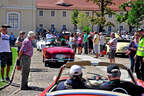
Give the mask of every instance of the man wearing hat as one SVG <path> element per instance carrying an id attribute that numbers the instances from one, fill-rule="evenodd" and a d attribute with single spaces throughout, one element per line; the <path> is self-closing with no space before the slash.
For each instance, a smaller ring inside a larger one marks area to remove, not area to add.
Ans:
<path id="1" fill-rule="evenodd" d="M 139 86 L 127 81 L 122 81 L 120 80 L 121 74 L 121 72 L 118 66 L 114 64 L 112 64 L 108 66 L 107 69 L 107 75 L 109 82 L 105 83 L 103 83 L 100 87 L 101 90 L 106 90 L 116 92 L 118 92 L 131 95 L 132 96 L 142 96 L 140 95 L 144 93 L 144 88 L 140 86 Z"/>
<path id="2" fill-rule="evenodd" d="M 22 43 L 24 40 L 24 36 L 25 32 L 24 31 L 20 31 L 18 38 L 17 36 L 16 45 L 18 46 L 18 50 L 17 51 L 19 55 L 19 51 L 21 47 Z"/>
<path id="3" fill-rule="evenodd" d="M 75 65 L 73 65 L 70 69 L 69 73 L 70 79 L 65 80 L 67 81 L 62 82 L 58 85 L 57 90 L 61 90 L 72 89 L 86 89 L 87 87 L 86 86 L 85 79 L 82 78 L 82 73 L 83 75 L 81 66 Z"/>
<path id="4" fill-rule="evenodd" d="M 12 53 L 11 52 L 9 39 L 10 39 L 9 35 L 7 33 L 7 28 L 9 28 L 9 26 L 5 24 L 1 26 L 0 33 L 0 57 L 1 71 L 1 80 L 3 83 L 5 79 L 4 74 L 4 69 L 7 64 L 7 66 L 6 73 L 7 71 L 6 76 L 6 80 L 9 82 L 10 81 L 9 76 L 10 67 L 12 64 Z"/>
<path id="5" fill-rule="evenodd" d="M 136 52 L 136 56 L 135 69 L 135 73 L 136 71 L 137 78 L 144 81 L 144 64 L 143 60 L 144 54 L 144 29 L 138 29 L 137 33 L 138 32 L 140 34 L 141 38 L 138 44 L 137 50 Z"/>

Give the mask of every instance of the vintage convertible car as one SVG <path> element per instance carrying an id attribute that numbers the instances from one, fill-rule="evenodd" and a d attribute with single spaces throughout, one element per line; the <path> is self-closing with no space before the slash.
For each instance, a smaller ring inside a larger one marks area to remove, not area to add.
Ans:
<path id="1" fill-rule="evenodd" d="M 54 67 L 58 66 L 62 66 L 61 65 L 66 63 L 68 61 L 74 61 L 75 57 L 75 52 L 73 51 L 74 50 L 66 46 L 59 46 L 59 44 L 52 45 L 50 44 L 46 46 L 49 46 L 43 49 L 43 61 L 46 67 L 47 66 L 56 66 Z"/>
<path id="2" fill-rule="evenodd" d="M 126 49 L 127 51 L 130 41 L 131 40 L 118 40 L 117 43 L 116 55 L 119 54 L 125 55 L 126 53 Z M 109 47 L 110 46 L 106 45 L 107 49 L 107 54 L 109 51 Z"/>
<path id="3" fill-rule="evenodd" d="M 97 87 L 104 82 L 107 82 L 108 81 L 107 77 L 105 77 L 103 73 L 101 72 L 103 75 L 97 74 L 92 72 L 94 71 L 90 69 L 92 68 L 102 67 L 103 68 L 109 65 L 110 63 L 103 62 L 99 62 L 98 66 L 91 66 L 91 65 L 87 60 L 87 63 L 84 63 L 83 61 L 81 62 L 68 63 L 62 66 L 61 67 L 59 72 L 58 75 L 53 78 L 54 80 L 52 84 L 41 93 L 40 92 L 39 96 L 130 96 L 127 94 L 119 93 L 117 93 L 122 91 L 118 90 L 108 91 L 101 90 L 97 90 Z M 88 89 L 74 89 L 62 90 L 58 90 L 56 89 L 58 84 L 61 82 L 63 82 L 67 79 L 69 78 L 68 74 L 64 73 L 69 71 L 69 69 L 67 69 L 71 66 L 76 64 L 82 66 L 83 66 L 83 76 L 86 80 L 87 81 L 87 85 L 91 87 Z M 144 82 L 140 81 L 142 80 L 135 79 L 132 73 L 128 68 L 121 64 L 117 64 L 121 69 L 122 67 L 121 71 L 124 70 L 126 72 L 128 72 L 129 78 L 130 79 L 132 79 L 128 81 L 135 83 L 133 84 L 138 84 L 144 87 Z M 120 78 L 123 79 L 127 79 L 124 77 Z M 124 74 L 122 75 L 126 76 L 126 74 Z M 88 71 L 89 68 L 90 70 Z M 67 66 L 68 68 L 66 68 Z M 84 67 L 85 66 L 87 67 Z M 84 71 L 85 70 L 87 71 Z"/>

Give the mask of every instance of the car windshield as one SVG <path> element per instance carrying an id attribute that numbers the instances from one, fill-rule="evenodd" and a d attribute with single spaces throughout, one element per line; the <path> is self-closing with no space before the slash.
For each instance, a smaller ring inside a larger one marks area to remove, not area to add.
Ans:
<path id="1" fill-rule="evenodd" d="M 89 81 L 88 84 L 89 86 L 89 83 L 91 87 L 91 83 L 93 85 L 97 84 L 101 84 L 108 81 L 107 75 L 106 71 L 107 73 L 107 66 L 82 66 L 83 76 L 83 78 Z M 123 74 L 121 74 L 121 80 L 131 81 L 131 80 L 130 76 L 129 76 L 127 71 L 123 69 L 120 69 Z M 63 73 L 61 77 L 69 77 L 69 72 L 70 68 L 65 68 L 65 71 L 64 69 Z"/>

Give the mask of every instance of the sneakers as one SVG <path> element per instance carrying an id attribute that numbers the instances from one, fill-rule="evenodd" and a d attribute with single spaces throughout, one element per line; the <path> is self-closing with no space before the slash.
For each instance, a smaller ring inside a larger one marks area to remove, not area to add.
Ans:
<path id="1" fill-rule="evenodd" d="M 1 82 L 4 82 L 5 81 L 4 78 L 1 78 Z"/>
<path id="2" fill-rule="evenodd" d="M 10 82 L 10 80 L 8 76 L 6 79 L 7 82 Z"/>
<path id="3" fill-rule="evenodd" d="M 6 79 L 2 78 L 1 77 L 1 82 L 4 82 L 6 80 L 9 84 L 10 80 L 8 76 Z"/>

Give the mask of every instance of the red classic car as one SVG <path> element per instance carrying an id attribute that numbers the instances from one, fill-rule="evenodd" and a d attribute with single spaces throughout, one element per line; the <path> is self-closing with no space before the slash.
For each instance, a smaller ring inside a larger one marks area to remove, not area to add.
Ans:
<path id="1" fill-rule="evenodd" d="M 66 63 L 65 65 L 61 66 L 60 70 L 58 75 L 53 78 L 54 82 L 49 85 L 49 87 L 47 87 L 44 91 L 39 94 L 39 96 L 130 96 L 127 92 L 123 91 L 125 89 L 121 88 L 120 90 L 120 87 L 114 89 L 119 89 L 117 90 L 110 91 L 98 90 L 97 87 L 101 84 L 108 81 L 108 78 L 103 75 L 95 73 L 90 73 L 94 71 L 92 70 L 88 70 L 86 69 L 97 67 L 105 67 L 111 64 L 112 63 L 103 62 L 99 62 L 98 66 L 91 66 L 91 64 L 80 62 L 82 61 L 77 61 L 79 62 Z M 68 72 L 68 68 L 73 65 L 75 65 L 76 64 L 82 66 L 86 66 L 88 67 L 83 67 L 83 72 L 86 74 L 83 74 L 83 76 L 86 80 L 87 81 L 87 85 L 91 87 L 87 89 L 75 89 L 61 90 L 57 90 L 57 87 L 59 83 L 63 82 L 69 78 L 68 74 L 65 74 L 65 72 Z M 121 68 L 124 72 L 124 70 L 128 72 L 127 76 L 128 75 L 131 77 L 128 79 L 132 79 L 129 81 L 132 82 L 137 85 L 137 84 L 143 87 L 144 87 L 144 82 L 140 80 L 134 78 L 133 74 L 132 73 L 129 68 L 128 68 L 125 66 L 121 64 L 116 64 Z M 95 78 L 95 77 L 99 77 L 100 78 Z M 122 75 L 126 75 L 125 73 Z M 125 78 L 120 78 L 123 79 Z M 126 80 L 127 82 L 127 79 Z"/>
<path id="2" fill-rule="evenodd" d="M 60 47 L 54 46 L 56 47 L 52 47 L 44 48 L 43 51 L 43 60 L 45 64 L 45 66 L 58 66 L 64 64 L 68 61 L 74 61 L 75 55 L 74 51 L 70 48 L 68 47 Z"/>

